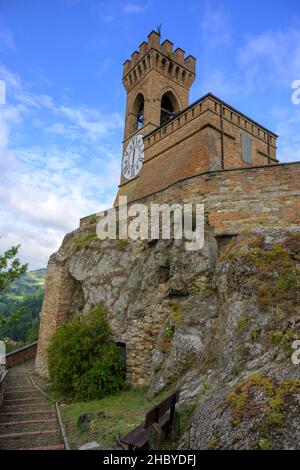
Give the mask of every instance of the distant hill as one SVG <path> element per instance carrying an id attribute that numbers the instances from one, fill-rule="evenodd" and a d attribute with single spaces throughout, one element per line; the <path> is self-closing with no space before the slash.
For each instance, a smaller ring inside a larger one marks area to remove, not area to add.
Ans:
<path id="1" fill-rule="evenodd" d="M 41 310 L 43 300 L 46 269 L 39 269 L 27 273 L 23 275 L 12 284 L 9 289 L 0 295 L 0 315 L 7 319 L 18 310 L 22 309 L 22 314 L 19 320 L 10 325 L 0 328 L 0 339 L 4 340 L 7 344 L 7 349 L 11 350 L 36 340 L 38 336 L 39 320 L 39 313 Z"/>
<path id="2" fill-rule="evenodd" d="M 12 284 L 7 292 L 7 293 L 0 295 L 0 303 L 2 298 L 2 297 L 6 297 L 12 300 L 22 300 L 23 296 L 29 293 L 36 293 L 40 287 L 44 289 L 46 269 L 45 268 L 31 271 L 23 275 Z"/>

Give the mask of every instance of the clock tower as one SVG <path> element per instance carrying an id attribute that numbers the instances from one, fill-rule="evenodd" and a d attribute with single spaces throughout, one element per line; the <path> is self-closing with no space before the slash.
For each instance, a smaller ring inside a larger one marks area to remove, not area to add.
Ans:
<path id="1" fill-rule="evenodd" d="M 115 206 L 119 205 L 119 196 L 127 196 L 128 202 L 139 201 L 172 187 L 178 183 L 201 174 L 208 174 L 214 171 L 260 165 L 268 165 L 276 163 L 276 135 L 272 132 L 211 93 L 208 93 L 189 105 L 189 92 L 195 77 L 196 59 L 190 55 L 185 58 L 185 52 L 179 48 L 173 50 L 173 44 L 168 39 L 160 43 L 160 35 L 153 30 L 148 38 L 123 66 L 123 84 L 127 93 L 121 175 Z"/>
<path id="2" fill-rule="evenodd" d="M 147 134 L 164 124 L 189 105 L 189 90 L 195 78 L 195 58 L 191 56 L 184 57 L 185 53 L 180 47 L 173 51 L 173 43 L 167 40 L 160 44 L 160 35 L 153 30 L 148 37 L 148 42 L 143 41 L 138 50 L 131 55 L 131 60 L 127 60 L 123 66 L 123 84 L 127 93 L 121 177 L 120 186 L 127 185 L 126 190 L 123 189 L 122 194 L 134 195 L 134 189 L 137 179 L 143 170 L 143 164 L 147 157 L 144 153 L 144 147 L 143 140 Z"/>

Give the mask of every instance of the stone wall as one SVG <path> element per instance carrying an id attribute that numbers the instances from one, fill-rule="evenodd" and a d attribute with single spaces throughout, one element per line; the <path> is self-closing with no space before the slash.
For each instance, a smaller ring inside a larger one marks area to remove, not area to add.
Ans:
<path id="1" fill-rule="evenodd" d="M 198 202 L 204 204 L 208 225 L 213 228 L 215 235 L 237 234 L 243 230 L 260 226 L 279 226 L 283 227 L 296 226 L 300 224 L 300 162 L 269 165 L 253 166 L 206 172 L 190 177 L 184 177 L 175 183 L 165 186 L 164 190 L 151 193 L 147 196 L 136 199 L 130 202 L 150 203 L 148 202 L 160 203 L 175 201 Z M 92 215 L 81 219 L 80 226 L 88 226 Z"/>
<path id="2" fill-rule="evenodd" d="M 237 234 L 243 230 L 260 226 L 278 226 L 283 227 L 296 226 L 300 224 L 300 161 L 295 163 L 243 168 L 211 172 L 190 178 L 174 185 L 164 191 L 152 195 L 149 199 L 154 202 L 166 202 L 171 200 L 194 201 L 202 202 L 205 206 L 208 223 L 216 235 Z"/>
<path id="3" fill-rule="evenodd" d="M 46 367 L 45 359 L 47 352 L 47 347 L 50 336 L 60 323 L 69 316 L 70 312 L 76 311 L 75 306 L 73 311 L 74 301 L 81 292 L 75 294 L 76 282 L 69 272 L 65 260 L 60 260 L 58 256 L 52 256 L 48 262 L 45 284 L 45 291 L 41 317 L 40 322 L 40 328 L 36 364 L 42 374 L 44 374 Z"/>
<path id="4" fill-rule="evenodd" d="M 37 346 L 38 344 L 39 343 L 35 342 L 31 344 L 6 354 L 6 365 L 5 363 L 6 368 L 9 368 L 16 365 L 25 363 L 27 361 L 36 357 L 37 351 Z"/>
<path id="5" fill-rule="evenodd" d="M 7 372 L 4 367 L 3 368 L 0 364 L 0 409 L 2 404 L 5 391 L 7 380 Z"/>

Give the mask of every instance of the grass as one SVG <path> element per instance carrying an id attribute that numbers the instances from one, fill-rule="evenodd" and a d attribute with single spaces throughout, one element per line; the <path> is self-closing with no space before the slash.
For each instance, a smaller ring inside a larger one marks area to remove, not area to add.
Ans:
<path id="1" fill-rule="evenodd" d="M 117 434 L 123 435 L 127 433 L 143 422 L 145 415 L 150 409 L 161 401 L 168 393 L 161 394 L 157 396 L 152 400 L 147 400 L 145 389 L 132 388 L 115 395 L 98 400 L 87 402 L 76 403 L 61 405 L 60 409 L 70 447 L 75 449 L 88 442 L 96 440 L 102 449 L 113 449 L 118 447 L 115 440 Z M 180 426 L 182 435 L 187 426 L 191 415 L 195 408 L 195 405 L 186 405 L 180 411 Z M 91 413 L 92 419 L 86 431 L 78 428 L 77 424 L 79 416 L 86 413 Z M 176 443 L 167 440 L 163 444 L 163 448 L 176 448 Z"/>
<path id="2" fill-rule="evenodd" d="M 78 235 L 74 238 L 74 243 L 76 250 L 79 250 L 87 246 L 90 241 L 97 239 L 97 235 L 95 231 L 89 231 L 82 234 Z"/>
<path id="3" fill-rule="evenodd" d="M 101 448 L 112 449 L 116 447 L 115 437 L 119 432 L 122 436 L 140 424 L 143 420 L 147 411 L 161 400 L 161 397 L 151 401 L 147 400 L 143 389 L 130 389 L 121 393 L 98 400 L 88 402 L 76 403 L 60 406 L 61 413 L 69 442 L 71 448 L 75 449 L 87 442 L 94 440 L 98 442 Z M 77 426 L 77 422 L 80 415 L 85 413 L 92 413 L 93 417 L 87 431 L 81 431 Z"/>

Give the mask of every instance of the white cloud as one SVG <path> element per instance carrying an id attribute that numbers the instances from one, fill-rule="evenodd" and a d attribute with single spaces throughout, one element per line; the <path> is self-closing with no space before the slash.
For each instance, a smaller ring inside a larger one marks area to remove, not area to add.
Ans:
<path id="1" fill-rule="evenodd" d="M 95 158 L 90 168 L 82 168 L 82 156 L 73 152 L 64 153 L 61 149 L 52 149 L 31 148 L 24 150 L 15 150 L 15 156 L 17 163 L 15 167 L 9 167 L 2 173 L 0 191 L 0 204 L 2 208 L 0 238 L 0 251 L 12 244 L 21 243 L 23 247 L 21 253 L 24 260 L 29 260 L 33 268 L 45 266 L 50 254 L 57 249 L 64 235 L 78 227 L 80 217 L 87 215 L 112 206 L 113 200 L 119 177 L 119 164 L 110 158 L 104 164 Z"/>
<path id="2" fill-rule="evenodd" d="M 3 52 L 14 52 L 16 49 L 14 38 L 14 37 L 10 30 L 2 26 L 0 29 L 0 51 Z"/>
<path id="3" fill-rule="evenodd" d="M 231 40 L 231 20 L 225 8 L 214 2 L 207 2 L 204 15 L 201 24 L 202 33 L 205 37 L 205 42 L 211 47 L 230 44 Z"/>
<path id="4" fill-rule="evenodd" d="M 123 126 L 123 121 L 118 114 L 105 114 L 96 109 L 83 106 L 63 106 L 55 104 L 50 96 L 34 93 L 22 83 L 20 77 L 1 65 L 0 70 L 0 78 L 5 79 L 8 91 L 9 100 L 8 104 L 0 108 L 0 238 L 0 252 L 13 244 L 23 244 L 20 253 L 23 261 L 30 261 L 30 268 L 45 266 L 50 254 L 57 249 L 65 233 L 78 227 L 80 217 L 111 207 L 116 192 L 119 179 L 119 155 L 121 155 L 121 145 L 114 144 L 115 138 L 109 138 Z M 56 135 L 64 137 L 57 144 L 47 143 L 36 145 L 23 145 L 15 138 L 27 130 L 32 131 L 32 123 L 46 136 Z M 76 139 L 76 147 L 71 143 Z"/>
<path id="5" fill-rule="evenodd" d="M 208 67 L 204 67 L 202 71 L 202 78 L 200 87 L 202 96 L 205 93 L 210 92 L 214 94 L 222 99 L 229 101 L 234 98 L 240 93 L 243 92 L 244 85 L 240 81 L 239 77 L 232 73 L 231 71 L 218 69 Z M 195 99 L 199 98 L 199 89 L 197 89 Z"/>
<path id="6" fill-rule="evenodd" d="M 150 7 L 150 2 L 145 3 L 147 4 L 129 3 L 124 5 L 123 10 L 126 13 L 139 13 L 144 11 Z"/>
<path id="7" fill-rule="evenodd" d="M 238 61 L 239 65 L 243 70 L 248 83 L 254 83 L 267 86 L 274 85 L 285 86 L 289 86 L 292 80 L 300 78 L 300 31 L 291 29 L 284 31 L 267 31 L 255 36 L 248 37 L 246 43 L 238 52 Z"/>
<path id="8" fill-rule="evenodd" d="M 272 114 L 278 123 L 277 125 L 276 132 L 279 136 L 278 143 L 278 158 L 283 162 L 296 161 L 300 161 L 300 135 L 299 131 L 300 127 L 300 105 L 296 106 L 292 106 L 288 108 L 276 107 L 272 110 Z"/>
<path id="9" fill-rule="evenodd" d="M 108 135 L 111 131 L 123 128 L 123 121 L 118 113 L 113 113 L 109 115 L 102 115 L 98 110 L 85 107 L 70 107 L 62 106 L 56 109 L 57 114 L 69 119 L 73 125 L 72 130 L 76 130 L 85 131 L 88 137 L 93 140 L 96 140 Z"/>

